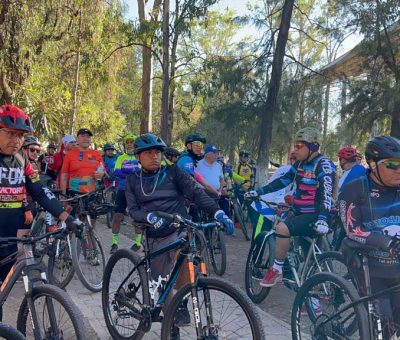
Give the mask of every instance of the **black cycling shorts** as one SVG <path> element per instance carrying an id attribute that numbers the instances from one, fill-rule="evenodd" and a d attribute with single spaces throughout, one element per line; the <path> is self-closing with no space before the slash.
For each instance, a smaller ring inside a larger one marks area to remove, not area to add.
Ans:
<path id="1" fill-rule="evenodd" d="M 287 219 L 284 222 L 288 228 L 291 236 L 313 236 L 314 234 L 315 223 L 318 219 L 319 214 L 316 213 L 312 214 L 303 214 L 291 217 Z"/>
<path id="2" fill-rule="evenodd" d="M 115 210 L 116 214 L 117 213 L 125 214 L 127 207 L 127 202 L 125 194 L 125 190 L 122 190 L 118 189 L 116 194 L 115 205 L 117 206 Z"/>

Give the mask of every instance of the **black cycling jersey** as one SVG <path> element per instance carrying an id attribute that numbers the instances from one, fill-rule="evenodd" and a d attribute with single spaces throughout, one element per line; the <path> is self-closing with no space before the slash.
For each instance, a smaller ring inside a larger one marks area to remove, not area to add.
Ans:
<path id="1" fill-rule="evenodd" d="M 385 278 L 398 277 L 400 273 L 400 265 L 398 257 L 391 256 L 388 251 L 388 246 L 391 240 L 391 235 L 400 234 L 400 188 L 394 187 L 384 187 L 377 184 L 367 175 L 356 179 L 348 183 L 343 189 L 339 197 L 339 202 L 340 216 L 346 231 L 348 237 L 363 244 L 373 246 L 380 250 L 372 251 L 369 254 L 369 260 L 371 271 L 371 276 L 376 276 Z"/>
<path id="2" fill-rule="evenodd" d="M 151 212 L 155 212 L 159 211 L 171 214 L 177 213 L 189 219 L 185 203 L 185 197 L 204 210 L 210 215 L 214 215 L 219 209 L 215 201 L 208 196 L 197 184 L 191 176 L 174 165 L 170 166 L 162 166 L 157 173 L 147 173 L 141 170 L 130 174 L 127 179 L 126 186 L 126 196 L 129 213 L 135 221 L 147 223 L 147 215 Z M 164 230 L 148 230 L 148 237 L 164 237 L 174 232 L 175 228 L 169 227 Z"/>

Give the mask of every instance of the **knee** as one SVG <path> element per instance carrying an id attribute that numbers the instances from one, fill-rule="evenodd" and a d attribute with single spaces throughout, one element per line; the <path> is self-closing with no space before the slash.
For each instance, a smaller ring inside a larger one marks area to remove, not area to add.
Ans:
<path id="1" fill-rule="evenodd" d="M 282 222 L 278 224 L 276 228 L 276 233 L 287 236 L 290 236 L 290 233 L 288 228 L 285 223 Z"/>

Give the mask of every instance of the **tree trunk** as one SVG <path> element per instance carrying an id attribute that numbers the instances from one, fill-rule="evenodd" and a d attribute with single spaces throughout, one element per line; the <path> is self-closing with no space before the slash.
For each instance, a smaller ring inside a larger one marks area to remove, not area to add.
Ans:
<path id="1" fill-rule="evenodd" d="M 398 100 L 397 100 L 394 105 L 394 109 L 392 113 L 391 114 L 391 128 L 390 135 L 396 138 L 400 139 L 400 101 Z"/>
<path id="2" fill-rule="evenodd" d="M 79 16 L 77 44 L 77 51 L 75 63 L 74 85 L 73 96 L 73 105 L 72 110 L 69 121 L 69 133 L 72 134 L 74 133 L 74 125 L 73 125 L 75 120 L 78 108 L 78 103 L 79 81 L 80 66 L 81 54 L 81 38 L 82 40 L 81 34 L 82 12 L 83 11 L 79 10 Z"/>
<path id="3" fill-rule="evenodd" d="M 161 136 L 168 145 L 171 143 L 171 131 L 168 130 L 169 126 L 169 115 L 168 111 L 169 107 L 168 103 L 169 95 L 169 0 L 163 0 L 163 63 L 162 67 L 163 71 L 162 97 L 161 110 L 162 110 L 161 125 Z"/>
<path id="4" fill-rule="evenodd" d="M 294 0 L 285 0 L 285 2 L 282 10 L 282 14 L 278 37 L 272 65 L 272 68 L 270 84 L 268 91 L 265 110 L 261 120 L 260 140 L 258 153 L 257 168 L 259 169 L 257 182 L 261 185 L 265 184 L 268 176 L 269 146 L 271 142 L 273 121 L 273 117 L 278 108 L 277 105 L 277 99 L 279 91 L 282 74 L 283 61 L 285 53 L 286 44 L 288 39 L 288 35 L 294 3 Z"/>
<path id="5" fill-rule="evenodd" d="M 329 109 L 330 91 L 330 84 L 329 82 L 326 86 L 325 91 L 324 102 L 324 106 L 323 125 L 323 144 L 325 145 L 327 134 L 327 130 L 329 113 Z"/>

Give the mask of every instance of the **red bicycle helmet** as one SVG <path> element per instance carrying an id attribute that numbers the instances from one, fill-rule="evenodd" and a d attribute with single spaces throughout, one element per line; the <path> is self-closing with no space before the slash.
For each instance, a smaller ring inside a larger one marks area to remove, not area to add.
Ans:
<path id="1" fill-rule="evenodd" d="M 346 160 L 352 159 L 357 157 L 357 151 L 354 147 L 350 146 L 346 146 L 339 150 L 338 155 L 339 158 L 342 158 Z"/>
<path id="2" fill-rule="evenodd" d="M 0 128 L 7 128 L 25 131 L 28 132 L 33 132 L 34 130 L 31 124 L 29 116 L 25 112 L 15 105 L 10 105 L 9 104 L 0 106 Z"/>

